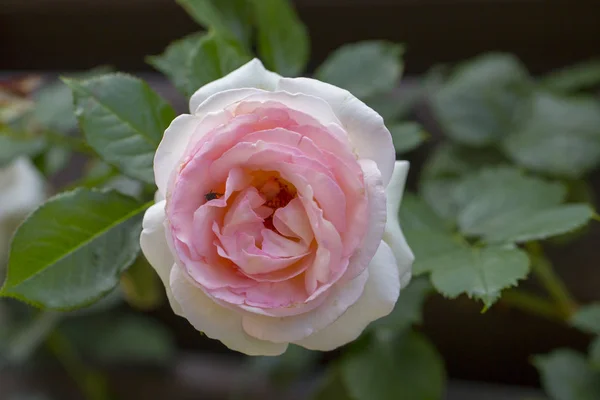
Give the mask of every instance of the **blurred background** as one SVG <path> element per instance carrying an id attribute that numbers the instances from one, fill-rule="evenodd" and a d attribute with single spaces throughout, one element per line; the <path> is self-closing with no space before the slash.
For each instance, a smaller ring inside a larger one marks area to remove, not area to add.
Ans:
<path id="1" fill-rule="evenodd" d="M 443 134 L 430 109 L 426 92 L 415 95 L 436 66 L 454 64 L 486 52 L 497 51 L 515 54 L 535 77 L 572 64 L 600 57 L 600 0 L 294 0 L 295 5 L 311 36 L 312 56 L 308 71 L 314 70 L 337 46 L 360 40 L 383 39 L 406 44 L 404 77 L 396 98 L 407 102 L 406 118 L 419 122 L 431 135 L 430 141 L 406 155 L 413 165 L 408 187 L 415 189 L 420 166 Z M 83 379 L 91 385 L 106 377 L 95 374 L 97 367 L 103 370 L 122 398 L 232 399 L 232 384 L 244 397 L 300 399 L 311 391 L 322 368 L 337 357 L 337 353 L 308 355 L 299 352 L 283 364 L 264 359 L 251 361 L 200 335 L 184 320 L 174 315 L 166 303 L 140 316 L 122 298 L 128 294 L 117 293 L 109 299 L 111 313 L 97 310 L 65 327 L 72 343 L 100 342 L 97 354 L 83 354 L 93 367 Z M 183 113 L 187 101 L 144 61 L 147 55 L 160 54 L 171 41 L 198 30 L 197 25 L 173 0 L 0 0 L 0 81 L 34 73 L 49 82 L 59 74 L 87 70 L 104 64 L 143 77 Z M 483 315 L 480 305 L 462 297 L 453 302 L 434 295 L 425 302 L 422 330 L 442 354 L 450 381 L 450 400 L 538 398 L 539 377 L 530 360 L 531 355 L 565 346 L 585 351 L 590 337 L 561 324 L 531 316 L 499 304 Z M 0 399 L 35 398 L 67 399 L 81 396 L 71 379 L 77 372 L 65 370 L 49 357 L 53 346 L 65 346 L 63 338 L 56 338 L 34 358 L 15 367 L 0 367 Z M 565 246 L 547 249 L 563 279 L 581 302 L 600 300 L 600 270 L 597 246 L 600 241 L 600 230 L 595 223 L 585 236 Z M 14 346 L 26 348 L 55 323 L 53 315 L 28 327 Z M 75 159 L 54 178 L 56 187 L 81 174 L 82 160 Z M 11 306 L 13 320 L 30 312 L 25 306 Z M 595 193 L 600 193 L 600 175 L 597 171 L 589 176 Z M 283 389 L 271 377 L 287 382 Z M 66 364 L 77 366 L 80 360 Z"/>

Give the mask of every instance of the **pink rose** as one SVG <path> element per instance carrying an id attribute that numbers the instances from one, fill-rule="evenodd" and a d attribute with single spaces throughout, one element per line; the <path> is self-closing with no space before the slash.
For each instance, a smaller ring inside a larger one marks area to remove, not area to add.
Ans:
<path id="1" fill-rule="evenodd" d="M 289 342 L 311 349 L 330 350 L 356 339 L 370 322 L 391 313 L 401 288 L 408 283 L 413 256 L 400 231 L 397 214 L 409 163 L 396 161 L 390 134 L 379 115 L 345 90 L 308 78 L 287 79 L 268 71 L 255 59 L 225 77 L 200 88 L 190 99 L 191 115 L 179 115 L 168 128 L 155 156 L 154 171 L 160 200 L 145 215 L 141 242 L 142 250 L 163 281 L 173 310 L 211 338 L 217 339 L 233 350 L 254 355 L 277 355 L 285 351 Z"/>

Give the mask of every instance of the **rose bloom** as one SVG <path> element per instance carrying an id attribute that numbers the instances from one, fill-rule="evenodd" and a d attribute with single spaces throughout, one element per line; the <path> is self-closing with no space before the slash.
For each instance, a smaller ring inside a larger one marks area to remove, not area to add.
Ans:
<path id="1" fill-rule="evenodd" d="M 36 207 L 45 200 L 45 186 L 43 178 L 37 170 L 27 158 L 19 158 L 8 165 L 0 168 L 0 281 L 3 267 L 7 259 L 10 239 L 14 231 L 20 222 Z"/>
<path id="2" fill-rule="evenodd" d="M 409 282 L 413 256 L 401 232 L 397 215 L 409 163 L 396 161 L 391 136 L 380 115 L 343 89 L 309 78 L 284 78 L 267 70 L 255 59 L 228 75 L 199 89 L 190 100 L 191 115 L 178 116 L 166 131 L 153 161 L 157 187 L 157 203 L 146 212 L 141 237 L 141 249 L 162 279 L 173 310 L 211 338 L 218 339 L 231 349 L 252 355 L 279 355 L 292 343 L 314 350 L 330 350 L 356 339 L 369 323 L 392 312 L 401 288 Z"/>

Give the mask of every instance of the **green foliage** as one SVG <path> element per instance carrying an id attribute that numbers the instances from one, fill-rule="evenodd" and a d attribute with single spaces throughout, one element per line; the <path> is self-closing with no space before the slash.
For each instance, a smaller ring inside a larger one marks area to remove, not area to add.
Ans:
<path id="1" fill-rule="evenodd" d="M 413 279 L 407 287 L 401 290 L 401 294 L 392 312 L 387 316 L 376 321 L 370 325 L 372 329 L 388 334 L 395 332 L 402 332 L 410 328 L 411 326 L 421 324 L 423 319 L 422 312 L 422 308 L 427 296 L 431 293 L 433 288 L 428 280 L 421 277 Z"/>
<path id="2" fill-rule="evenodd" d="M 192 92 L 209 83 L 226 75 L 249 61 L 250 57 L 237 47 L 230 44 L 216 34 L 208 34 L 200 39 L 190 55 L 189 74 L 189 88 Z"/>
<path id="3" fill-rule="evenodd" d="M 554 235 L 567 232 L 587 222 L 592 214 L 590 208 L 584 205 L 576 206 L 560 206 L 566 196 L 566 187 L 561 184 L 527 176 L 515 169 L 503 167 L 485 169 L 466 175 L 449 194 L 457 206 L 457 219 L 460 230 L 466 235 L 481 236 L 488 241 L 513 241 L 520 242 L 545 238 Z M 572 220 L 568 217 L 578 218 Z"/>
<path id="4" fill-rule="evenodd" d="M 501 290 L 516 285 L 519 280 L 526 278 L 529 271 L 529 260 L 527 254 L 515 248 L 497 247 L 492 246 L 481 248 L 463 246 L 423 261 L 414 267 L 414 273 L 419 274 L 427 272 L 431 273 L 431 280 L 435 288 L 441 293 L 447 297 L 453 298 L 463 293 L 483 301 L 485 308 L 489 308 L 500 296 Z"/>
<path id="5" fill-rule="evenodd" d="M 7 165 L 20 156 L 32 157 L 41 153 L 45 149 L 46 144 L 43 138 L 37 138 L 23 137 L 23 135 L 18 135 L 9 130 L 7 127 L 0 126 L 0 168 Z"/>
<path id="6" fill-rule="evenodd" d="M 443 363 L 433 345 L 423 336 L 415 332 L 410 331 L 398 336 L 394 335 L 378 335 L 366 350 L 359 353 L 351 354 L 341 364 L 342 379 L 352 398 L 356 400 L 381 400 L 412 399 L 435 400 L 442 398 L 445 381 L 445 375 Z"/>
<path id="7" fill-rule="evenodd" d="M 140 255 L 127 271 L 125 271 L 121 277 L 121 287 L 125 298 L 129 304 L 136 308 L 143 310 L 151 310 L 159 306 L 164 296 L 164 288 L 157 274 L 144 257 Z"/>
<path id="8" fill-rule="evenodd" d="M 413 265 L 413 272 L 417 274 L 426 271 L 421 265 L 427 265 L 431 260 L 435 260 L 439 257 L 463 248 L 466 242 L 457 234 L 451 230 L 451 226 L 433 212 L 432 208 L 420 198 L 407 192 L 404 196 L 400 210 L 400 223 L 407 241 L 415 256 L 415 261 Z"/>
<path id="9" fill-rule="evenodd" d="M 540 240 L 574 231 L 588 223 L 592 218 L 594 214 L 594 210 L 587 204 L 567 204 L 538 210 L 523 210 L 507 212 L 504 216 L 497 215 L 486 227 L 486 231 L 483 235 L 486 241 L 491 242 L 512 242 L 521 243 L 536 240 Z"/>
<path id="10" fill-rule="evenodd" d="M 189 75 L 191 56 L 199 46 L 200 40 L 204 37 L 204 33 L 194 33 L 171 43 L 161 55 L 151 56 L 146 57 L 146 61 L 158 70 L 167 76 L 178 90 L 187 97 L 190 97 L 197 88 L 191 86 Z"/>
<path id="11" fill-rule="evenodd" d="M 71 90 L 63 82 L 58 81 L 44 87 L 36 93 L 35 99 L 36 103 L 32 116 L 35 123 L 45 128 L 61 132 L 69 132 L 75 130 L 77 126 L 77 122 L 73 110 L 73 99 Z"/>
<path id="12" fill-rule="evenodd" d="M 285 76 L 293 77 L 302 73 L 309 59 L 310 41 L 306 28 L 296 14 L 289 0 L 250 0 L 253 6 L 258 36 L 258 52 L 266 67 Z"/>
<path id="13" fill-rule="evenodd" d="M 575 327 L 585 332 L 600 335 L 600 303 L 596 303 L 594 304 L 588 305 L 581 308 L 571 317 L 570 323 Z"/>
<path id="14" fill-rule="evenodd" d="M 534 357 L 534 364 L 540 373 L 543 387 L 552 400 L 596 400 L 600 398 L 600 372 L 594 371 L 583 355 L 568 349 L 558 349 L 547 355 Z"/>
<path id="15" fill-rule="evenodd" d="M 148 183 L 154 184 L 153 162 L 154 154 L 162 138 L 164 131 L 175 116 L 174 110 L 143 81 L 125 74 L 111 74 L 80 81 L 65 78 L 65 82 L 73 91 L 75 102 L 75 112 L 88 143 L 105 161 L 118 167 L 124 174 Z"/>
<path id="16" fill-rule="evenodd" d="M 392 136 L 395 150 L 397 154 L 401 154 L 406 153 L 418 147 L 429 137 L 420 124 L 412 122 L 401 123 L 389 124 L 388 127 Z"/>
<path id="17" fill-rule="evenodd" d="M 443 231 L 448 228 L 448 224 L 434 212 L 430 206 L 414 193 L 406 192 L 403 197 L 401 207 L 399 213 L 402 229 L 405 231 Z"/>
<path id="18" fill-rule="evenodd" d="M 439 178 L 448 178 L 459 177 L 465 174 L 474 172 L 484 168 L 502 165 L 507 163 L 506 159 L 497 149 L 493 148 L 474 149 L 449 142 L 445 142 L 437 146 L 428 157 L 423 168 L 423 180 L 429 180 Z"/>
<path id="19" fill-rule="evenodd" d="M 541 81 L 542 86 L 550 90 L 567 93 L 574 92 L 596 86 L 600 84 L 600 60 L 592 60 L 574 65 L 559 70 L 545 76 Z"/>
<path id="20" fill-rule="evenodd" d="M 249 48 L 252 30 L 251 22 L 252 18 L 252 11 L 250 3 L 246 0 L 177 0 L 178 3 L 201 25 L 218 33 L 229 40 L 235 41 L 245 48 Z"/>
<path id="21" fill-rule="evenodd" d="M 417 82 L 413 85 L 403 85 L 399 91 L 396 86 L 389 87 L 385 92 L 371 96 L 362 99 L 367 105 L 379 113 L 384 119 L 387 124 L 394 123 L 394 121 L 406 119 L 417 103 L 425 99 L 426 92 L 426 88 Z"/>
<path id="22" fill-rule="evenodd" d="M 242 48 L 225 39 L 215 32 L 207 34 L 192 34 L 171 44 L 162 55 L 148 57 L 147 61 L 156 68 L 168 76 L 178 90 L 188 97 L 202 86 L 226 75 L 246 63 L 250 58 Z"/>
<path id="23" fill-rule="evenodd" d="M 598 371 L 600 371 L 600 337 L 599 335 L 591 344 L 589 350 L 589 360 L 593 368 L 594 368 Z"/>
<path id="24" fill-rule="evenodd" d="M 3 363 L 16 364 L 22 364 L 30 359 L 43 343 L 48 334 L 57 326 L 60 320 L 60 314 L 53 311 L 42 311 L 35 313 L 23 307 L 16 307 L 19 313 L 18 317 L 6 315 L 4 317 L 0 315 L 0 367 Z M 10 304 L 2 304 L 8 308 Z"/>
<path id="25" fill-rule="evenodd" d="M 535 95 L 532 114 L 529 119 L 507 136 L 503 144 L 506 154 L 518 164 L 537 172 L 572 178 L 577 178 L 594 168 L 600 163 L 600 104 L 597 100 L 590 98 L 571 98 L 543 92 L 539 92 Z"/>
<path id="26" fill-rule="evenodd" d="M 386 92 L 397 84 L 402 73 L 403 67 L 401 57 L 404 49 L 401 45 L 383 41 L 364 41 L 345 45 L 334 51 L 324 63 L 315 71 L 315 78 L 346 89 L 359 98 L 365 98 Z"/>
<path id="27" fill-rule="evenodd" d="M 313 399 L 316 400 L 354 400 L 354 398 L 350 396 L 342 378 L 339 368 L 330 368 L 326 376 L 318 389 L 316 394 Z"/>
<path id="28" fill-rule="evenodd" d="M 588 204 L 563 204 L 567 194 L 567 188 L 563 184 L 525 175 L 520 171 L 511 167 L 492 167 L 476 169 L 469 173 L 468 163 L 453 156 L 451 146 L 429 163 L 426 172 L 431 175 L 455 175 L 461 178 L 450 178 L 426 180 L 422 185 L 423 197 L 430 202 L 433 209 L 445 218 L 455 220 L 461 233 L 466 236 L 482 238 L 485 242 L 509 242 L 518 243 L 543 239 L 572 231 L 586 224 L 593 216 L 593 210 Z"/>
<path id="29" fill-rule="evenodd" d="M 71 309 L 88 305 L 110 291 L 118 282 L 119 276 L 135 259 L 139 251 L 139 235 L 141 227 L 141 215 L 149 204 L 142 205 L 130 198 L 117 193 L 83 189 L 77 189 L 54 197 L 29 216 L 16 232 L 12 244 L 6 280 L 0 295 L 14 297 L 40 307 L 59 309 Z"/>
<path id="30" fill-rule="evenodd" d="M 171 335 L 167 328 L 153 320 L 140 315 L 117 315 L 102 314 L 66 320 L 60 328 L 81 355 L 92 361 L 108 364 L 114 364 L 119 365 L 136 363 L 141 364 L 163 365 L 169 362 L 175 354 L 175 344 Z"/>
<path id="31" fill-rule="evenodd" d="M 296 345 L 290 344 L 284 354 L 274 357 L 251 357 L 250 364 L 251 369 L 269 377 L 277 387 L 284 387 L 292 383 L 296 379 L 306 374 L 311 372 L 318 360 L 320 353 L 306 349 Z"/>
<path id="32" fill-rule="evenodd" d="M 48 148 L 45 152 L 34 159 L 34 161 L 39 170 L 46 176 L 52 176 L 64 169 L 68 164 L 72 157 L 72 153 L 71 148 L 59 146 L 53 146 Z"/>
<path id="33" fill-rule="evenodd" d="M 462 144 L 479 147 L 495 143 L 514 130 L 515 126 L 528 114 L 530 107 L 531 83 L 527 72 L 516 58 L 507 54 L 487 54 L 466 62 L 455 70 L 448 80 L 434 95 L 433 104 L 436 115 L 449 137 Z"/>

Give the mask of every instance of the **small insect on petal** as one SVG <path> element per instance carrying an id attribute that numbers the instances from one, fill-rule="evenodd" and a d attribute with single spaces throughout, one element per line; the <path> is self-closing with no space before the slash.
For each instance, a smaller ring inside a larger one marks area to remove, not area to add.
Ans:
<path id="1" fill-rule="evenodd" d="M 206 201 L 209 201 L 220 198 L 220 197 L 224 195 L 221 193 L 217 193 L 211 190 L 210 192 L 204 195 Z"/>

